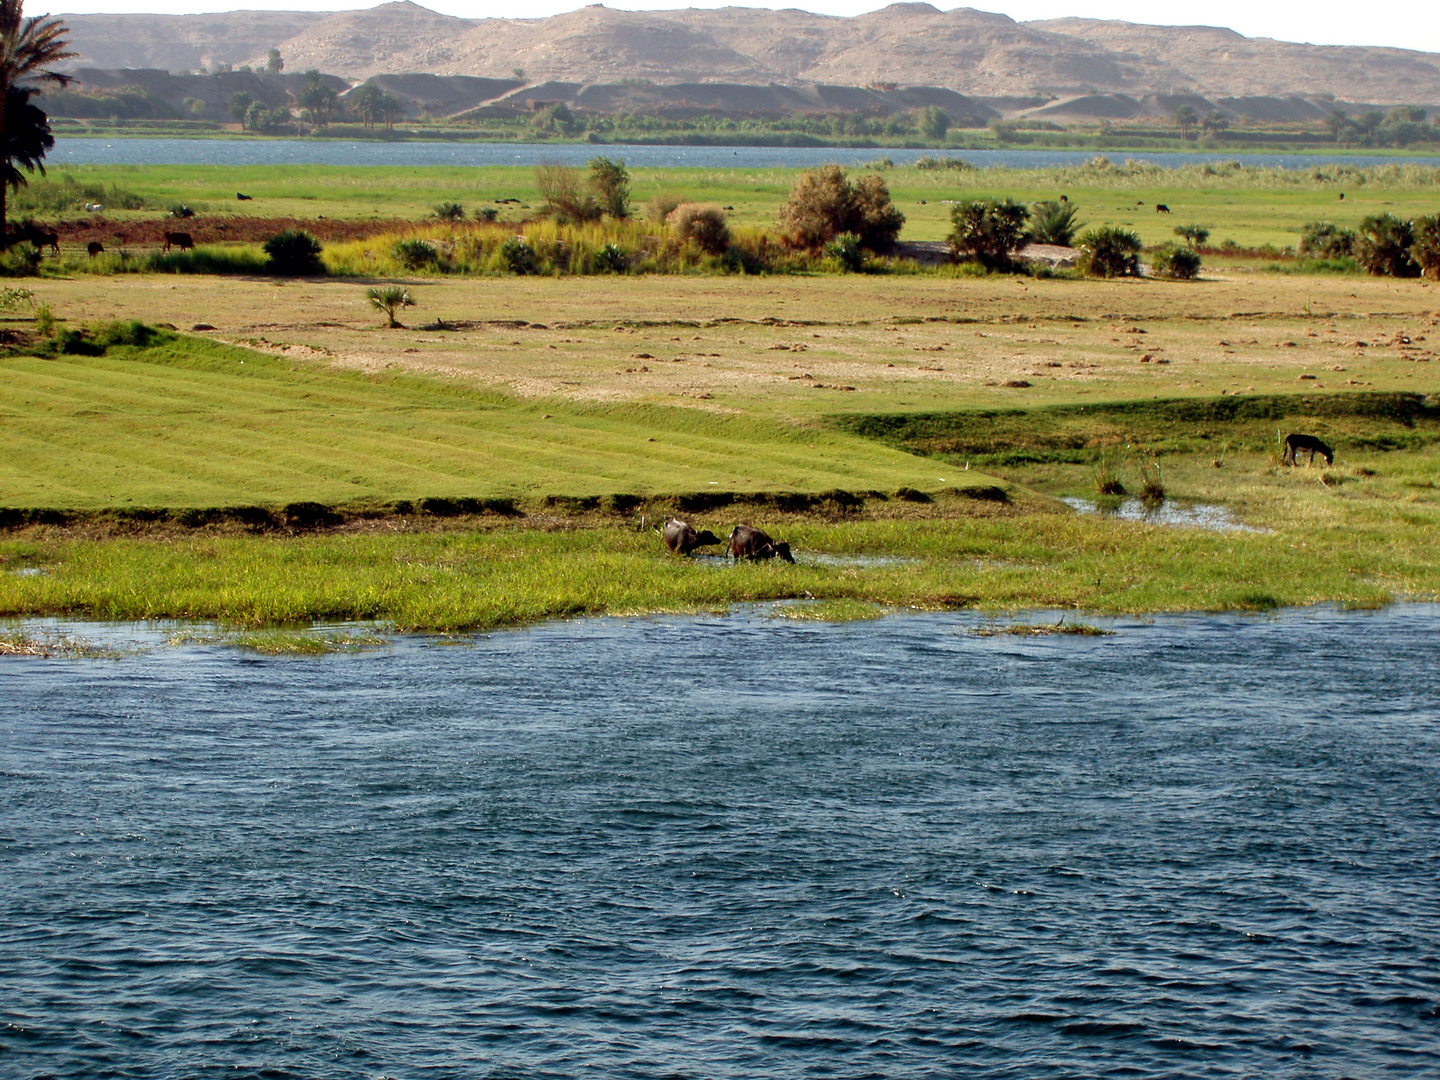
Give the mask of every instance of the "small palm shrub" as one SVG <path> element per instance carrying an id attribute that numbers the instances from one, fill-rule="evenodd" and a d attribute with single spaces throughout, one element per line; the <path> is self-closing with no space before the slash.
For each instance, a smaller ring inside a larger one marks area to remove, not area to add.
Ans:
<path id="1" fill-rule="evenodd" d="M 264 243 L 263 249 L 268 259 L 268 268 L 271 273 L 289 276 L 307 276 L 324 274 L 324 267 L 320 260 L 321 244 L 310 234 L 302 230 L 287 229 L 273 236 Z"/>
<path id="2" fill-rule="evenodd" d="M 1361 222 L 1355 244 L 1355 256 L 1365 270 L 1374 276 L 1414 277 L 1419 275 L 1420 267 L 1410 255 L 1414 239 L 1412 224 L 1387 213 L 1366 218 Z"/>
<path id="3" fill-rule="evenodd" d="M 1176 226 L 1173 231 L 1175 235 L 1180 237 L 1193 249 L 1198 249 L 1210 237 L 1210 229 L 1204 225 L 1192 224 Z"/>
<path id="4" fill-rule="evenodd" d="M 1082 224 L 1077 221 L 1078 207 L 1067 201 L 1042 201 L 1034 204 L 1030 212 L 1030 224 L 1026 236 L 1032 243 L 1072 247 L 1074 239 Z"/>
<path id="5" fill-rule="evenodd" d="M 596 269 L 612 273 L 624 273 L 629 269 L 630 257 L 628 252 L 618 244 L 612 243 L 606 243 L 594 253 L 593 262 Z"/>
<path id="6" fill-rule="evenodd" d="M 824 254 L 837 262 L 845 272 L 860 272 L 864 268 L 865 256 L 858 236 L 852 233 L 842 233 L 825 246 Z"/>
<path id="7" fill-rule="evenodd" d="M 1004 200 L 964 200 L 954 207 L 951 214 L 953 227 L 948 239 L 958 261 L 974 260 L 993 270 L 1011 267 L 1013 254 L 1021 245 L 1029 212 L 1024 205 L 1008 198 Z"/>
<path id="8" fill-rule="evenodd" d="M 442 202 L 435 207 L 435 216 L 441 220 L 455 222 L 464 220 L 465 214 L 463 205 L 457 202 Z"/>
<path id="9" fill-rule="evenodd" d="M 488 222 L 494 222 L 498 217 L 498 208 L 494 207 L 484 207 L 475 209 L 474 216 L 477 221 Z"/>
<path id="10" fill-rule="evenodd" d="M 1307 222 L 1303 227 L 1297 253 L 1303 256 L 1324 259 L 1338 259 L 1353 256 L 1356 237 L 1355 231 L 1335 225 L 1327 221 Z"/>
<path id="11" fill-rule="evenodd" d="M 387 328 L 403 328 L 396 318 L 396 312 L 405 307 L 414 306 L 414 301 L 408 289 L 400 286 L 392 285 L 367 288 L 366 297 L 371 306 L 383 312 L 387 318 Z"/>
<path id="12" fill-rule="evenodd" d="M 1100 277 L 1139 276 L 1139 254 L 1143 245 L 1135 232 L 1119 228 L 1107 226 L 1088 231 L 1080 239 L 1080 251 L 1079 267 L 1086 275 Z"/>
<path id="13" fill-rule="evenodd" d="M 500 246 L 499 253 L 502 262 L 513 274 L 522 275 L 534 273 L 537 267 L 536 251 L 524 237 L 516 236 L 508 239 Z"/>
<path id="14" fill-rule="evenodd" d="M 395 241 L 392 249 L 394 256 L 406 269 L 419 270 L 436 264 L 440 256 L 433 243 L 421 239 L 406 238 Z"/>
<path id="15" fill-rule="evenodd" d="M 1440 278 L 1440 214 L 1416 219 L 1414 223 L 1414 237 L 1411 256 L 1426 278 Z"/>
<path id="16" fill-rule="evenodd" d="M 1151 259 L 1151 270 L 1154 275 L 1177 280 L 1192 280 L 1198 277 L 1202 259 L 1199 253 L 1190 247 L 1167 243 L 1156 250 Z"/>
<path id="17" fill-rule="evenodd" d="M 709 254 L 716 255 L 724 253 L 730 246 L 731 238 L 725 213 L 720 207 L 714 204 L 683 203 L 669 215 L 668 224 L 682 242 L 692 242 Z"/>

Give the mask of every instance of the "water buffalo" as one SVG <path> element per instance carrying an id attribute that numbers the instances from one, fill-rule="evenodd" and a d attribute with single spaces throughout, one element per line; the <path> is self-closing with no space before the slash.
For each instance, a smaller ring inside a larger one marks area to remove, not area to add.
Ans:
<path id="1" fill-rule="evenodd" d="M 721 543 L 721 539 L 708 530 L 698 532 L 687 522 L 675 518 L 671 518 L 666 521 L 663 532 L 665 544 L 671 553 L 688 556 L 697 548 Z"/>
<path id="2" fill-rule="evenodd" d="M 102 243 L 98 241 L 92 241 L 87 244 L 87 252 L 90 258 L 94 258 L 105 250 Z"/>
<path id="3" fill-rule="evenodd" d="M 1309 451 L 1309 463 L 1313 465 L 1314 457 L 1317 452 L 1323 456 L 1327 464 L 1333 464 L 1334 456 L 1333 449 L 1315 436 L 1296 433 L 1286 436 L 1285 443 L 1286 450 L 1282 460 L 1284 464 L 1296 465 L 1297 451 Z"/>
<path id="4" fill-rule="evenodd" d="M 777 542 L 762 531 L 743 524 L 735 527 L 729 539 L 732 558 L 768 559 L 778 556 L 786 562 L 794 563 L 789 544 L 785 542 Z"/>
<path id="5" fill-rule="evenodd" d="M 1167 204 L 1156 204 L 1156 213 L 1163 213 L 1167 214 L 1172 212 L 1171 211 Z"/>
<path id="6" fill-rule="evenodd" d="M 237 192 L 236 195 L 237 201 L 253 201 L 253 197 L 244 193 Z"/>
<path id="7" fill-rule="evenodd" d="M 194 240 L 188 232 L 164 232 L 164 239 L 163 252 L 169 252 L 173 247 L 177 247 L 182 251 L 194 249 Z"/>

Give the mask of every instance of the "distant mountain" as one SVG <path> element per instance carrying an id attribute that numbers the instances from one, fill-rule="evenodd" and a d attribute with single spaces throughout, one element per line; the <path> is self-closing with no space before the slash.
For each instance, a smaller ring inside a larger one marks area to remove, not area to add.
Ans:
<path id="1" fill-rule="evenodd" d="M 235 12 L 218 15 L 65 15 L 80 67 L 190 69 L 222 63 L 262 65 L 268 48 L 279 47 L 289 73 L 315 68 L 356 80 L 383 74 L 417 73 L 511 79 L 518 68 L 527 82 L 608 83 L 642 80 L 660 84 L 921 85 L 948 89 L 967 96 L 1067 98 L 1094 95 L 1198 95 L 1209 99 L 1333 95 L 1380 104 L 1440 103 L 1440 55 L 1388 48 L 1315 46 L 1252 38 L 1214 27 L 1162 27 L 1081 19 L 1018 23 L 1006 16 L 962 8 L 944 12 L 926 3 L 903 3 L 851 18 L 745 8 L 632 13 L 596 5 L 545 19 L 464 19 L 445 16 L 404 0 L 369 9 L 336 13 Z"/>

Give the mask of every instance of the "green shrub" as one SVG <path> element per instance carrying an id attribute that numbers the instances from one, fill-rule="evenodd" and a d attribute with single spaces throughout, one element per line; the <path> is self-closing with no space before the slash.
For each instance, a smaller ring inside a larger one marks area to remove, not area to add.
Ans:
<path id="1" fill-rule="evenodd" d="M 938 157 L 927 155 L 914 162 L 913 167 L 918 170 L 925 171 L 940 171 L 944 170 L 967 171 L 975 171 L 978 167 L 960 158 L 954 157 Z M 881 159 L 888 163 L 890 159 Z M 893 167 L 893 162 L 889 162 L 890 166 Z"/>
<path id="2" fill-rule="evenodd" d="M 1153 253 L 1151 260 L 1151 271 L 1156 276 L 1180 280 L 1193 280 L 1198 276 L 1201 265 L 1201 256 L 1194 248 L 1173 244 L 1164 244 Z"/>
<path id="3" fill-rule="evenodd" d="M 589 182 L 603 211 L 618 220 L 629 217 L 629 175 L 622 159 L 618 161 L 603 157 L 595 157 L 588 162 L 591 172 Z"/>
<path id="4" fill-rule="evenodd" d="M 1192 224 L 1175 226 L 1173 231 L 1175 235 L 1181 237 L 1193 249 L 1199 248 L 1210 237 L 1210 229 L 1204 225 Z"/>
<path id="5" fill-rule="evenodd" d="M 846 272 L 858 272 L 864 269 L 865 257 L 858 236 L 852 233 L 841 233 L 824 247 L 824 254 L 838 263 Z"/>
<path id="6" fill-rule="evenodd" d="M 507 239 L 500 247 L 499 254 L 502 261 L 511 272 L 517 275 L 533 274 L 537 268 L 537 259 L 535 249 L 524 237 L 516 236 Z"/>
<path id="7" fill-rule="evenodd" d="M 1303 227 L 1298 250 L 1300 255 L 1323 259 L 1339 259 L 1353 256 L 1356 237 L 1354 230 L 1341 227 L 1326 221 L 1307 222 Z"/>
<path id="8" fill-rule="evenodd" d="M 1414 223 L 1414 237 L 1411 255 L 1425 277 L 1430 278 L 1440 278 L 1440 214 L 1416 219 Z"/>
<path id="9" fill-rule="evenodd" d="M 196 211 L 188 205 L 183 203 L 178 203 L 171 206 L 168 211 L 168 216 L 177 219 L 190 219 L 195 217 Z"/>
<path id="10" fill-rule="evenodd" d="M 852 184 L 841 167 L 828 165 L 800 174 L 779 217 L 780 227 L 794 247 L 819 248 L 841 233 L 850 232 L 858 236 L 862 246 L 880 255 L 892 251 L 905 220 L 904 215 L 892 204 L 887 185 L 878 174 L 867 175 Z"/>
<path id="11" fill-rule="evenodd" d="M 1077 221 L 1078 207 L 1067 201 L 1043 201 L 1035 203 L 1031 211 L 1030 225 L 1026 235 L 1031 242 L 1069 247 L 1073 245 L 1074 237 L 1083 224 Z"/>
<path id="12" fill-rule="evenodd" d="M 457 202 L 442 202 L 436 206 L 434 211 L 436 218 L 446 221 L 457 222 L 465 219 L 465 211 L 463 205 Z"/>
<path id="13" fill-rule="evenodd" d="M 24 277 L 37 275 L 43 258 L 43 252 L 31 242 L 26 241 L 13 245 L 0 253 L 0 276 L 9 277 Z"/>
<path id="14" fill-rule="evenodd" d="M 948 239 L 958 261 L 976 261 L 990 269 L 1007 269 L 1013 264 L 1012 255 L 1023 244 L 1023 235 L 1029 212 L 1024 205 L 1008 198 L 1004 200 L 977 199 L 961 201 L 951 212 L 952 230 Z"/>
<path id="15" fill-rule="evenodd" d="M 1355 246 L 1355 257 L 1368 273 L 1375 276 L 1414 277 L 1419 275 L 1420 267 L 1410 255 L 1414 239 L 1412 224 L 1386 213 L 1365 218 L 1360 225 Z"/>
<path id="16" fill-rule="evenodd" d="M 395 241 L 392 250 L 395 259 L 408 269 L 419 270 L 436 264 L 439 259 L 439 254 L 433 242 L 412 238 L 406 238 Z"/>
<path id="17" fill-rule="evenodd" d="M 86 260 L 77 268 L 83 272 L 122 272 L 179 273 L 229 275 L 278 273 L 271 260 L 264 257 L 252 247 L 221 247 L 208 245 L 185 251 L 175 250 L 168 252 L 154 251 L 131 261 L 122 251 L 112 262 L 107 255 L 95 260 Z"/>
<path id="18" fill-rule="evenodd" d="M 720 207 L 714 204 L 683 203 L 674 210 L 667 220 L 671 228 L 682 242 L 694 243 L 709 255 L 722 255 L 730 246 L 731 238 L 725 213 Z"/>
<path id="19" fill-rule="evenodd" d="M 594 253 L 593 260 L 594 267 L 600 271 L 614 273 L 624 273 L 629 269 L 630 259 L 629 253 L 620 245 L 613 243 L 607 243 Z"/>
<path id="20" fill-rule="evenodd" d="M 310 234 L 302 230 L 287 229 L 265 241 L 263 249 L 268 259 L 268 268 L 271 273 L 288 276 L 307 276 L 324 274 L 324 267 L 320 260 L 322 245 Z"/>
<path id="21" fill-rule="evenodd" d="M 84 329 L 62 328 L 56 333 L 54 340 L 55 351 L 63 355 L 102 356 L 110 349 L 119 346 L 129 346 L 143 348 L 171 339 L 171 334 L 136 320 L 122 322 L 115 321 Z"/>
<path id="22" fill-rule="evenodd" d="M 22 305 L 33 305 L 33 292 L 26 288 L 18 287 L 0 289 L 0 310 L 9 311 L 15 310 Z"/>
<path id="23" fill-rule="evenodd" d="M 1107 226 L 1089 230 L 1080 239 L 1080 250 L 1079 269 L 1089 276 L 1104 277 L 1139 276 L 1139 256 L 1142 246 L 1139 236 L 1135 232 L 1116 227 Z"/>
<path id="24" fill-rule="evenodd" d="M 498 217 L 498 208 L 494 207 L 483 207 L 477 209 L 474 214 L 476 220 L 484 222 L 494 222 Z"/>

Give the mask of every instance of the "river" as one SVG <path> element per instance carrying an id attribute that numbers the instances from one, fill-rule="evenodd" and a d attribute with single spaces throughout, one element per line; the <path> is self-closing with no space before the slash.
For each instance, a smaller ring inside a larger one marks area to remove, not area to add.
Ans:
<path id="1" fill-rule="evenodd" d="M 990 636 L 976 615 L 911 614 L 843 625 L 787 621 L 760 607 L 725 616 L 578 620 L 461 639 L 400 638 L 379 651 L 302 660 L 266 658 L 206 644 L 150 648 L 112 659 L 0 661 L 0 1068 L 4 1077 L 613 1078 L 897 1077 L 1370 1077 L 1440 1073 L 1440 608 L 1414 605 L 1361 614 L 1314 609 L 1264 617 L 1194 616 L 1106 621 L 1111 636 Z M 160 630 L 97 630 L 144 644 Z"/>
<path id="2" fill-rule="evenodd" d="M 829 162 L 856 167 L 885 157 L 904 165 L 928 156 L 961 158 L 979 167 L 1033 168 L 1080 165 L 1096 156 L 1096 152 L 1028 149 L 943 151 L 938 150 L 754 147 L 729 147 L 397 141 L 393 142 L 310 139 L 106 139 L 59 136 L 46 162 L 53 165 L 309 165 L 398 167 L 566 164 L 582 165 L 598 154 L 623 159 L 630 167 L 723 168 L 749 169 L 811 167 Z M 1401 157 L 1377 155 L 1111 151 L 1106 156 L 1117 163 L 1129 159 L 1169 166 L 1240 160 L 1252 165 L 1302 169 L 1337 163 L 1360 167 L 1390 164 L 1440 165 L 1440 156 Z"/>

